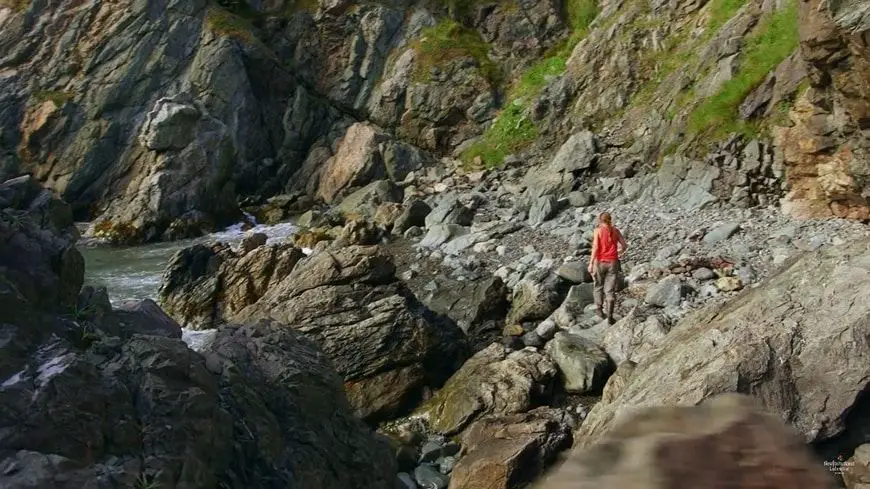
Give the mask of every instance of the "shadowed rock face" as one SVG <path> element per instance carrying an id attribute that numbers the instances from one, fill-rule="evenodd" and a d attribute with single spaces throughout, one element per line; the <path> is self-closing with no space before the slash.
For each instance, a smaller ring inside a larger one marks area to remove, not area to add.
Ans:
<path id="1" fill-rule="evenodd" d="M 699 406 L 647 408 L 625 418 L 593 446 L 573 453 L 550 477 L 534 487 L 541 489 L 678 489 L 699 487 L 714 488 L 725 487 L 763 489 L 782 489 L 798 487 L 810 489 L 828 489 L 834 487 L 832 479 L 812 459 L 800 439 L 792 433 L 774 416 L 757 408 L 748 397 L 728 394 L 708 400 Z"/>
<path id="2" fill-rule="evenodd" d="M 272 322 L 222 326 L 196 353 L 181 341 L 181 328 L 149 300 L 112 310 L 105 291 L 82 286 L 83 269 L 74 246 L 76 237 L 69 208 L 27 177 L 0 184 L 0 405 L 0 485 L 5 489 L 47 488 L 74 489 L 153 487 L 181 489 L 232 488 L 350 489 L 360 487 L 393 489 L 396 468 L 388 447 L 353 415 L 342 389 L 342 382 L 325 355 L 310 341 L 286 326 Z M 21 264 L 26 264 L 30 273 L 22 273 Z"/>

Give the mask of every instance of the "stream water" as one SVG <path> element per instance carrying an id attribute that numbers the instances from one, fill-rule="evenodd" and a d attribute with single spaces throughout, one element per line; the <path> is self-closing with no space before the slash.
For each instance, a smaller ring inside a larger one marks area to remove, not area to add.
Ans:
<path id="1" fill-rule="evenodd" d="M 111 302 L 116 305 L 123 300 L 132 299 L 156 298 L 165 266 L 176 251 L 197 243 L 221 241 L 233 245 L 239 243 L 248 232 L 260 232 L 268 235 L 270 244 L 290 238 L 297 228 L 291 223 L 282 223 L 273 226 L 257 225 L 249 229 L 243 224 L 236 224 L 224 230 L 195 239 L 130 247 L 114 247 L 103 245 L 80 244 L 79 248 L 85 259 L 85 285 L 106 286 Z"/>

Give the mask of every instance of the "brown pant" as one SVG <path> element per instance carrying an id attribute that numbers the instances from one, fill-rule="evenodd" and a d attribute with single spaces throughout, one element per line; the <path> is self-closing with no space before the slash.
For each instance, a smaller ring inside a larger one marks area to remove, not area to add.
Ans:
<path id="1" fill-rule="evenodd" d="M 615 305 L 615 294 L 620 271 L 620 263 L 618 260 L 613 262 L 597 262 L 593 271 L 593 278 L 594 284 L 593 295 L 596 306 L 600 309 L 605 309 L 610 316 Z"/>

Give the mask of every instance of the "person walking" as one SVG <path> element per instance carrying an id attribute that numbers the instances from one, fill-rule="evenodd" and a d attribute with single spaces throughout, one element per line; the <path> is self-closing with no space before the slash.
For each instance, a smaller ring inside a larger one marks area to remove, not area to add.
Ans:
<path id="1" fill-rule="evenodd" d="M 604 212 L 599 215 L 598 224 L 593 234 L 592 248 L 588 270 L 593 279 L 594 285 L 593 295 L 597 314 L 602 318 L 606 318 L 611 325 L 615 323 L 614 314 L 617 283 L 621 278 L 621 268 L 620 259 L 628 247 L 620 231 L 613 225 L 610 213 Z"/>

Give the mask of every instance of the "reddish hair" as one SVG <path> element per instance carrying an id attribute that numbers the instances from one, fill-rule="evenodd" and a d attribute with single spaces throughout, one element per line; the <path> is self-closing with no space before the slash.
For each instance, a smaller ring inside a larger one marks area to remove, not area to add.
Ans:
<path id="1" fill-rule="evenodd" d="M 602 212 L 599 216 L 599 222 L 605 224 L 609 227 L 610 226 L 612 226 L 612 221 L 611 214 L 608 212 Z"/>

